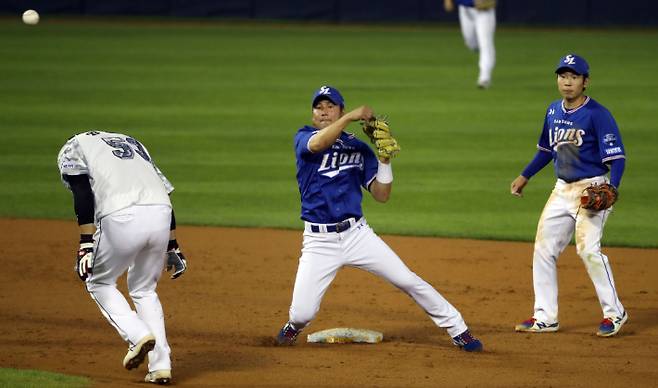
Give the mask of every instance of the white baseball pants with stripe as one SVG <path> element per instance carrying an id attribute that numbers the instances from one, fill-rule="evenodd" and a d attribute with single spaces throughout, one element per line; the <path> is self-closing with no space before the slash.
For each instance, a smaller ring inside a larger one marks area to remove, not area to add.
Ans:
<path id="1" fill-rule="evenodd" d="M 623 316 L 624 310 L 617 293 L 608 257 L 601 252 L 601 240 L 605 223 L 611 209 L 600 211 L 593 211 L 580 208 L 580 198 L 584 189 L 591 185 L 607 182 L 607 177 L 601 176 L 570 183 L 558 179 L 541 215 L 539 222 L 534 246 L 533 269 L 533 278 L 535 298 L 534 318 L 550 324 L 558 321 L 558 295 L 557 262 L 558 257 L 571 240 L 575 232 L 576 249 L 584 264 L 594 286 L 605 317 Z"/>
<path id="2" fill-rule="evenodd" d="M 149 352 L 149 371 L 171 369 L 170 350 L 166 337 L 163 311 L 156 290 L 157 283 L 163 271 L 165 263 L 165 254 L 170 233 L 171 207 L 164 205 L 150 205 L 148 206 L 133 206 L 113 213 L 101 219 L 94 237 L 95 243 L 95 254 L 92 274 L 86 282 L 87 289 L 105 317 L 118 332 L 122 338 L 132 346 L 148 334 L 153 334 L 156 339 L 156 345 L 153 351 Z M 133 311 L 124 296 L 116 287 L 117 278 L 126 272 L 129 295 L 137 311 Z"/>
<path id="3" fill-rule="evenodd" d="M 299 330 L 308 325 L 319 311 L 322 298 L 341 267 L 350 266 L 366 270 L 385 279 L 409 295 L 429 316 L 437 326 L 445 328 L 451 337 L 461 334 L 467 327 L 460 313 L 429 284 L 411 271 L 383 240 L 377 236 L 363 217 L 349 229 L 343 232 L 312 232 L 308 223 L 304 233 L 302 253 L 299 263 L 288 320 Z"/>
<path id="4" fill-rule="evenodd" d="M 495 65 L 495 59 L 496 55 L 494 41 L 494 35 L 496 26 L 495 9 L 483 10 L 478 10 L 473 7 L 459 5 L 459 15 L 461 30 L 466 46 L 473 51 L 479 51 L 479 72 L 478 83 L 486 83 L 490 82 L 493 69 Z"/>

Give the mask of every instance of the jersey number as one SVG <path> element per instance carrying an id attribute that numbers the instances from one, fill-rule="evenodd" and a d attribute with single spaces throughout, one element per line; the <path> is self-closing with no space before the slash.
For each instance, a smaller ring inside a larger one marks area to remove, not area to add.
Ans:
<path id="1" fill-rule="evenodd" d="M 106 137 L 102 140 L 111 147 L 115 148 L 113 155 L 121 159 L 133 159 L 136 152 L 142 158 L 150 163 L 150 159 L 144 148 L 141 143 L 134 139 L 130 137 L 126 137 L 125 140 L 120 137 Z"/>

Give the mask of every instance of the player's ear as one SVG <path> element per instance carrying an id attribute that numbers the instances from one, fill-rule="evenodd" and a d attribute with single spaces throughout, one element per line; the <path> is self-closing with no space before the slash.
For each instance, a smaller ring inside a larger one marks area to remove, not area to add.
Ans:
<path id="1" fill-rule="evenodd" d="M 585 76 L 587 77 L 584 77 L 583 86 L 584 89 L 588 87 L 589 85 L 589 76 Z"/>

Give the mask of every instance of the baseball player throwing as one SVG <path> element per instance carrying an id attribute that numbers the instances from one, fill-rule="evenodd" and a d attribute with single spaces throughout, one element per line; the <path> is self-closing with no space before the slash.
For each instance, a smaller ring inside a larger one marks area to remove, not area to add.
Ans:
<path id="1" fill-rule="evenodd" d="M 278 333 L 277 340 L 280 345 L 292 345 L 302 329 L 312 321 L 318 312 L 322 298 L 340 268 L 346 266 L 360 268 L 382 277 L 412 297 L 439 327 L 446 329 L 455 344 L 467 351 L 481 351 L 482 343 L 471 335 L 460 313 L 430 285 L 410 270 L 392 250 L 373 231 L 363 216 L 361 207 L 362 189 L 367 190 L 378 202 L 386 202 L 390 196 L 393 178 L 390 160 L 380 155 L 400 150 L 392 136 L 378 140 L 379 159 L 366 143 L 343 131 L 351 121 L 372 119 L 373 110 L 365 105 L 345 113 L 343 96 L 334 87 L 322 86 L 314 95 L 312 101 L 312 126 L 305 126 L 296 133 L 294 144 L 297 163 L 297 177 L 301 199 L 301 217 L 305 224 L 302 252 L 299 262 L 289 314 L 289 320 Z M 384 133 L 375 131 L 373 136 Z"/>
<path id="2" fill-rule="evenodd" d="M 149 361 L 145 382 L 167 384 L 171 381 L 170 349 L 166 337 L 163 310 L 155 290 L 167 257 L 167 270 L 174 269 L 172 278 L 177 278 L 186 271 L 186 261 L 178 246 L 175 236 L 175 220 L 169 195 L 175 189 L 155 165 L 145 147 L 136 139 L 122 134 L 97 131 L 90 131 L 72 136 L 59 151 L 58 164 L 64 185 L 72 191 L 75 209 L 81 234 L 75 269 L 104 316 L 130 346 L 123 362 L 124 367 L 130 370 L 138 367 L 148 355 Z M 121 292 L 116 288 L 116 279 L 127 271 L 128 291 L 137 311 L 133 311 Z"/>
<path id="3" fill-rule="evenodd" d="M 558 330 L 558 303 L 557 258 L 575 234 L 576 248 L 594 285 L 603 313 L 597 335 L 605 337 L 615 335 L 629 318 L 619 299 L 608 257 L 601 252 L 601 241 L 604 225 L 614 203 L 625 165 L 625 152 L 617 125 L 612 115 L 607 109 L 584 93 L 589 84 L 589 67 L 585 59 L 572 53 L 560 59 L 556 69 L 558 89 L 563 99 L 552 102 L 547 109 L 536 155 L 521 174 L 511 184 L 511 194 L 520 196 L 529 179 L 553 159 L 557 181 L 540 217 L 535 240 L 533 262 L 533 277 L 535 300 L 533 316 L 515 327 L 518 332 L 553 332 Z M 590 199 L 587 193 L 603 189 L 606 193 L 603 198 Z"/>
<path id="4" fill-rule="evenodd" d="M 478 87 L 482 89 L 490 88 L 492 72 L 495 65 L 495 55 L 494 36 L 496 25 L 495 8 L 496 0 L 444 0 L 444 9 L 448 12 L 452 12 L 455 7 L 455 1 L 458 5 L 459 18 L 462 33 L 466 46 L 470 49 L 479 53 L 479 75 L 477 83 Z"/>

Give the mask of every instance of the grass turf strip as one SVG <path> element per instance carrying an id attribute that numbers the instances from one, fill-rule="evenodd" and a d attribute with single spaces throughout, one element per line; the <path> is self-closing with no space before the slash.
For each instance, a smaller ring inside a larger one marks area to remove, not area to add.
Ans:
<path id="1" fill-rule="evenodd" d="M 387 233 L 532 241 L 539 216 L 555 179 L 550 165 L 530 181 L 522 200 L 509 195 L 509 184 L 533 156 L 546 106 L 558 96 L 553 71 L 557 59 L 570 50 L 583 56 L 590 62 L 592 79 L 588 94 L 611 110 L 620 127 L 628 158 L 618 204 L 606 227 L 604 241 L 607 245 L 658 246 L 655 208 L 646 204 L 658 196 L 655 115 L 655 102 L 658 98 L 658 78 L 653 70 L 658 59 L 657 31 L 498 29 L 496 36 L 497 62 L 491 90 L 476 90 L 477 56 L 464 48 L 458 27 L 391 28 L 347 26 L 161 22 L 60 20 L 53 18 L 32 28 L 7 20 L 0 20 L 0 121 L 3 149 L 0 159 L 0 217 L 73 218 L 71 195 L 60 184 L 55 159 L 60 146 L 74 133 L 95 128 L 125 132 L 141 140 L 177 189 L 172 197 L 179 223 L 300 228 L 299 205 L 292 140 L 296 129 L 310 121 L 310 100 L 314 89 L 329 83 L 342 91 L 349 109 L 365 103 L 387 116 L 403 150 L 394 163 L 395 183 L 391 200 L 383 206 L 366 197 L 364 213 L 378 232 Z M 364 139 L 355 123 L 349 129 Z"/>

